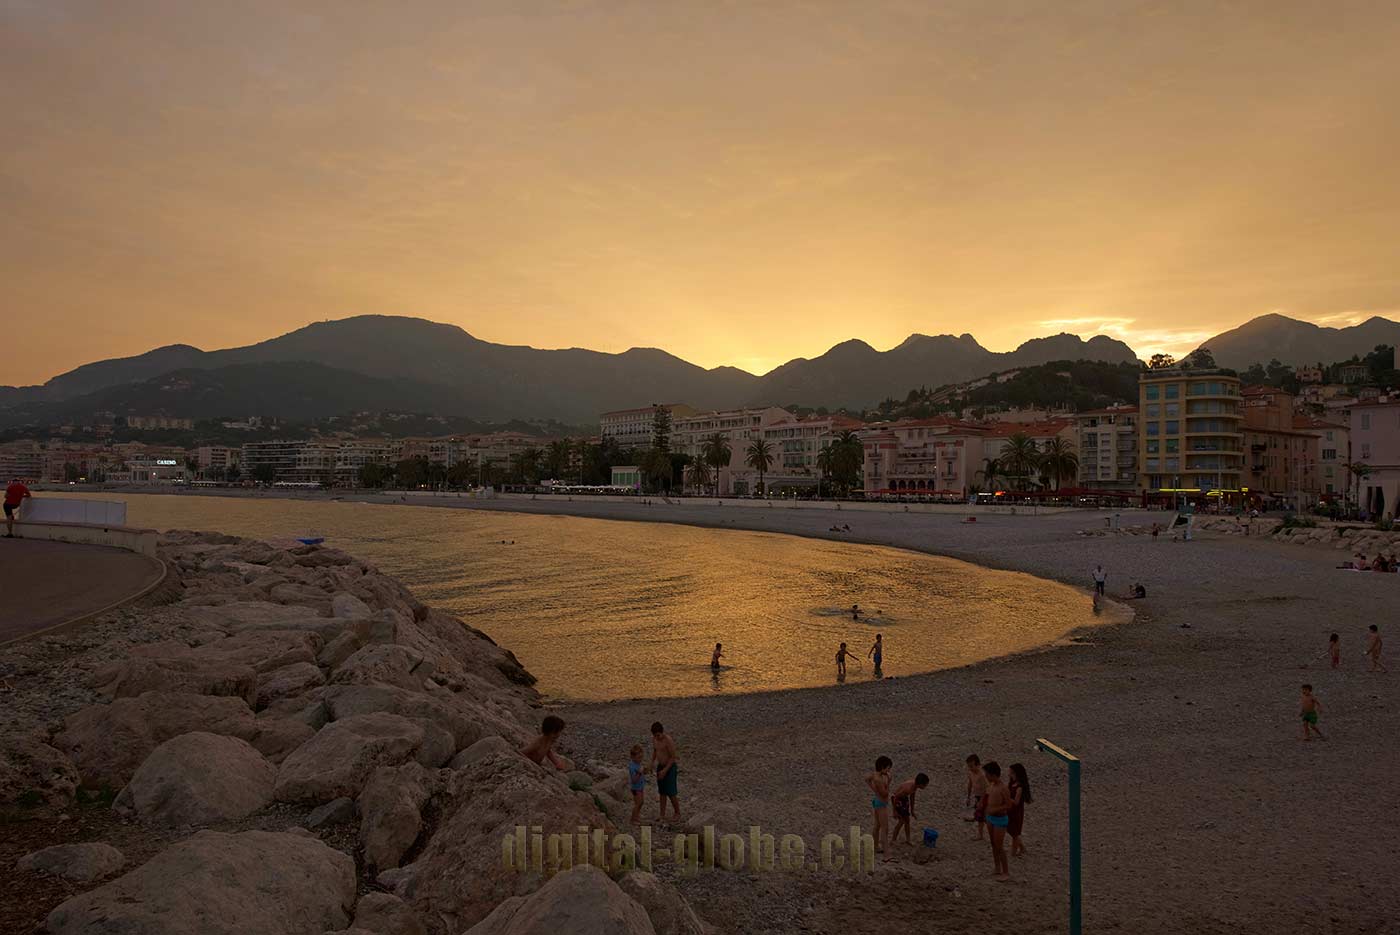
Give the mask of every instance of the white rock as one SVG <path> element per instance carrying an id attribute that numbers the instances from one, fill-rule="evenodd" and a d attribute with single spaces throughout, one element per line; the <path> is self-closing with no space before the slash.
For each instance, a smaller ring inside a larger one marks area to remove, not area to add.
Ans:
<path id="1" fill-rule="evenodd" d="M 468 931 L 468 935 L 602 935 L 656 935 L 656 931 L 643 908 L 619 888 L 603 871 L 591 866 L 583 866 L 559 873 L 529 897 L 513 897 L 504 901 L 488 916 Z"/>
<path id="2" fill-rule="evenodd" d="M 356 797 L 374 768 L 383 765 L 397 765 L 411 758 L 424 739 L 423 728 L 413 721 L 393 714 L 372 713 L 335 720 L 290 754 L 279 767 L 274 796 L 281 801 L 309 801 L 324 802 L 341 796 Z"/>
<path id="3" fill-rule="evenodd" d="M 265 807 L 271 799 L 277 769 L 246 742 L 236 738 L 197 732 L 183 734 L 163 743 L 145 760 L 114 803 L 116 810 L 133 812 L 148 824 L 166 827 L 197 825 L 243 818 Z"/>

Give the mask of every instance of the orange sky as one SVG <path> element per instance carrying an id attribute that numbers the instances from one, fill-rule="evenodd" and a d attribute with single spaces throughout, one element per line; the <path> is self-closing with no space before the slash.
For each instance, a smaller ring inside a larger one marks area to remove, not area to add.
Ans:
<path id="1" fill-rule="evenodd" d="M 490 341 L 612 350 L 657 345 L 703 365 L 733 364 L 758 372 L 854 336 L 886 349 L 912 333 L 971 332 L 995 350 L 1056 329 L 1119 335 L 1141 353 L 1187 350 L 1202 338 L 1269 310 L 1334 324 L 1400 309 L 1400 19 L 1392 2 L 669 2 L 196 3 L 0 0 L 0 290 L 7 343 L 0 383 L 34 383 L 80 363 L 180 341 L 210 348 L 253 342 L 313 321 L 362 313 L 410 314 L 455 323 Z"/>

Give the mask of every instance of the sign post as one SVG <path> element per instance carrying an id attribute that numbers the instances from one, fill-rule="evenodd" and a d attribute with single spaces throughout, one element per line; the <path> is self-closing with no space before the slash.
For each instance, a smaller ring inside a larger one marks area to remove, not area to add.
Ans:
<path id="1" fill-rule="evenodd" d="M 1066 764 L 1068 771 L 1068 806 L 1070 862 L 1069 871 L 1069 935 L 1082 935 L 1082 889 L 1081 870 L 1080 759 L 1045 739 L 1039 737 L 1036 741 L 1037 749 L 1055 756 Z"/>

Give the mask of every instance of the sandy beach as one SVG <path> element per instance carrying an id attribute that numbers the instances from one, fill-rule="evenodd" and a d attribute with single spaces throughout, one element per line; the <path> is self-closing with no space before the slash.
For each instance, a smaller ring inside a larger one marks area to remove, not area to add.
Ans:
<path id="1" fill-rule="evenodd" d="M 1391 840 L 1400 827 L 1395 676 L 1368 673 L 1362 653 L 1366 624 L 1388 625 L 1400 578 L 1337 571 L 1337 552 L 1205 534 L 1189 544 L 1134 536 L 1085 538 L 1077 531 L 1104 524 L 1102 513 L 984 517 L 967 526 L 955 515 L 805 512 L 758 508 L 502 500 L 471 503 L 472 508 L 554 511 L 605 518 L 719 525 L 891 545 L 927 551 L 1088 587 L 1095 564 L 1104 563 L 1111 596 L 1140 580 L 1149 590 L 1131 623 L 1097 631 L 1091 641 L 954 671 L 869 682 L 855 671 L 847 684 L 829 689 L 586 706 L 566 710 L 577 748 L 619 761 L 657 718 L 681 744 L 683 806 L 733 806 L 745 822 L 815 840 L 871 818 L 863 779 L 880 753 L 894 758 L 896 782 L 924 770 L 933 780 L 919 807 L 920 822 L 942 832 L 933 861 L 918 864 L 902 845 L 872 876 L 703 873 L 680 886 L 698 910 L 728 931 L 966 931 L 993 925 L 1017 932 L 1063 932 L 1066 909 L 1066 812 L 1063 768 L 1031 747 L 1046 736 L 1083 759 L 1085 931 L 1236 933 L 1301 931 L 1349 933 L 1394 931 L 1400 899 L 1391 883 L 1400 868 Z M 1013 884 L 993 882 L 988 848 L 962 819 L 963 759 L 969 753 L 1028 768 L 1037 799 L 1026 818 L 1027 858 L 1012 862 Z M 1297 696 L 1307 680 L 1322 700 L 1327 743 L 1300 741 Z M 1343 667 L 1333 673 L 1321 657 L 1331 630 L 1342 633 Z M 898 646 L 887 648 L 886 675 L 900 674 Z M 837 515 L 852 533 L 827 532 Z"/>
<path id="2" fill-rule="evenodd" d="M 623 765 L 630 744 L 644 741 L 651 721 L 661 719 L 680 745 L 682 807 L 816 843 L 825 834 L 870 824 L 864 779 L 878 754 L 893 757 L 895 782 L 925 771 L 932 779 L 914 824 L 942 832 L 935 851 L 900 846 L 873 874 L 707 872 L 686 880 L 659 864 L 703 916 L 725 932 L 1015 931 L 1064 932 L 1066 912 L 1066 793 L 1062 766 L 1032 745 L 1043 736 L 1078 754 L 1084 762 L 1084 896 L 1086 932 L 1392 932 L 1400 901 L 1391 883 L 1400 868 L 1390 841 L 1400 822 L 1395 677 L 1365 672 L 1364 630 L 1373 621 L 1386 632 L 1400 577 L 1338 572 L 1336 551 L 1206 534 L 1189 544 L 1134 536 L 1083 537 L 1079 530 L 1103 526 L 1105 514 L 1078 511 L 1046 516 L 982 515 L 974 526 L 957 515 L 784 509 L 752 506 L 506 499 L 423 500 L 424 505 L 536 512 L 769 531 L 922 550 L 1089 588 L 1092 568 L 1102 562 L 1112 596 L 1140 580 L 1149 590 L 1130 623 L 1100 628 L 1071 645 L 922 676 L 904 675 L 897 641 L 888 644 L 883 682 L 856 668 L 846 684 L 823 689 L 565 706 L 571 752 Z M 1012 861 L 1012 884 L 994 882 L 989 849 L 963 820 L 964 758 L 974 751 L 986 760 L 1025 763 L 1036 795 L 1026 817 L 1026 858 Z M 1305 680 L 1315 686 L 1328 743 L 1299 740 L 1298 693 Z M 1333 673 L 1322 657 L 1330 631 L 1342 633 L 1343 669 Z M 654 788 L 649 788 L 645 816 L 655 816 Z M 849 533 L 829 532 L 833 521 L 852 526 Z"/>

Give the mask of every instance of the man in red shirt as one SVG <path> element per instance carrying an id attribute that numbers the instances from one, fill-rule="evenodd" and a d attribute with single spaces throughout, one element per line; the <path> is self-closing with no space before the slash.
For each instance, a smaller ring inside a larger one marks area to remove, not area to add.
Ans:
<path id="1" fill-rule="evenodd" d="M 7 528 L 6 537 L 12 538 L 15 519 L 15 515 L 18 511 L 22 501 L 27 498 L 31 498 L 32 494 L 20 478 L 14 477 L 6 488 L 3 507 Z"/>

